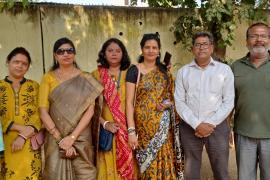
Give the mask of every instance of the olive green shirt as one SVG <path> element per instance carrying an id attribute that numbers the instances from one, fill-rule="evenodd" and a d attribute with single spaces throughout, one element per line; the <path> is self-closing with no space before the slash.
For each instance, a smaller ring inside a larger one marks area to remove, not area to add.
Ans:
<path id="1" fill-rule="evenodd" d="M 234 131 L 238 134 L 249 137 L 254 138 L 270 138 L 270 59 L 263 64 L 257 68 L 249 61 L 249 53 L 247 56 L 234 62 L 232 65 L 232 70 L 234 74 L 235 80 L 235 106 L 234 127 Z"/>

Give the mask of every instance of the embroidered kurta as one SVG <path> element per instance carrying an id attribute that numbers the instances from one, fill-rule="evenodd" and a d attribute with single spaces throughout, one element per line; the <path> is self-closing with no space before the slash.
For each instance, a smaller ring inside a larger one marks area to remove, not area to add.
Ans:
<path id="1" fill-rule="evenodd" d="M 0 81 L 0 118 L 2 125 L 4 137 L 5 150 L 4 153 L 4 161 L 2 165 L 2 174 L 6 180 L 37 180 L 41 178 L 41 154 L 39 150 L 33 151 L 31 148 L 31 144 L 29 138 L 25 143 L 22 150 L 12 153 L 12 142 L 16 139 L 18 135 L 18 131 L 10 131 L 10 128 L 14 122 L 15 123 L 23 125 L 29 125 L 34 126 L 38 131 L 41 127 L 41 122 L 39 117 L 38 104 L 38 96 L 39 86 L 37 82 L 30 80 L 25 79 L 21 82 L 21 86 L 18 92 L 16 92 L 13 90 L 11 82 L 6 79 Z"/>

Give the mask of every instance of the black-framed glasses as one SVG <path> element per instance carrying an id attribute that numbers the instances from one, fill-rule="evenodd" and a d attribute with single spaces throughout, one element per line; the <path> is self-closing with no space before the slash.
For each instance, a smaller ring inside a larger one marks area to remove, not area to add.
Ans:
<path id="1" fill-rule="evenodd" d="M 75 54 L 75 49 L 73 48 L 64 49 L 58 48 L 60 49 L 57 49 L 55 53 L 58 55 L 64 55 L 66 51 L 67 54 Z"/>
<path id="2" fill-rule="evenodd" d="M 267 40 L 269 37 L 269 35 L 263 34 L 248 34 L 248 38 L 252 40 L 255 40 L 256 38 L 256 40 L 260 38 L 260 39 L 265 40 Z"/>
<path id="3" fill-rule="evenodd" d="M 196 43 L 194 44 L 194 48 L 199 49 L 205 49 L 209 47 L 212 43 L 208 43 L 206 42 L 204 43 Z"/>

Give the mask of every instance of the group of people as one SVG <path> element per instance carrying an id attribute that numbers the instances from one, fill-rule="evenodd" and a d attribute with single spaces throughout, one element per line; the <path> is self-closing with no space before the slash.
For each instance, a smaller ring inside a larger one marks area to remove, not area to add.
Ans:
<path id="1" fill-rule="evenodd" d="M 58 39 L 53 46 L 53 66 L 43 77 L 40 84 L 24 77 L 31 63 L 31 56 L 25 48 L 18 47 L 11 51 L 7 58 L 8 75 L 0 83 L 0 116 L 4 146 L 4 150 L 1 166 L 1 179 L 19 180 L 23 179 L 68 180 L 98 179 L 103 180 L 124 179 L 128 180 L 139 179 L 190 180 L 201 179 L 200 172 L 203 147 L 207 150 L 215 180 L 229 180 L 228 167 L 230 126 L 228 120 L 234 109 L 234 125 L 238 174 L 240 180 L 256 180 L 256 169 L 259 162 L 261 180 L 270 180 L 270 124 L 268 107 L 270 100 L 267 93 L 270 87 L 270 69 L 268 46 L 270 42 L 270 27 L 263 23 L 257 23 L 250 26 L 247 31 L 247 45 L 249 52 L 245 57 L 234 62 L 232 67 L 214 60 L 211 56 L 214 49 L 214 38 L 209 32 L 198 32 L 193 36 L 192 45 L 195 60 L 179 69 L 175 82 L 170 71 L 170 64 L 161 62 L 161 45 L 159 33 L 144 34 L 140 43 L 141 53 L 137 64 L 132 66 L 126 47 L 118 38 L 108 39 L 102 46 L 98 54 L 97 69 L 90 73 L 81 70 L 76 61 L 76 49 L 72 41 L 67 38 Z M 44 139 L 44 152 L 43 157 L 41 151 Z"/>

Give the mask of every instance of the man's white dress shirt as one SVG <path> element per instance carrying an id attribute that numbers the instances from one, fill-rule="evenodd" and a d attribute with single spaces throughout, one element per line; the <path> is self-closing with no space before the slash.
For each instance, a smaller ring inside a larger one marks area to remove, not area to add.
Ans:
<path id="1" fill-rule="evenodd" d="M 175 91 L 174 95 L 175 99 L 176 109 L 178 113 L 185 122 L 195 129 L 199 124 L 203 122 L 212 124 L 216 126 L 225 120 L 233 108 L 234 106 L 234 99 L 235 95 L 234 90 L 234 76 L 229 66 L 225 64 L 215 61 L 211 58 L 210 64 L 204 68 L 199 67 L 194 60 L 190 63 L 184 66 L 180 69 L 178 71 L 176 79 Z"/>

